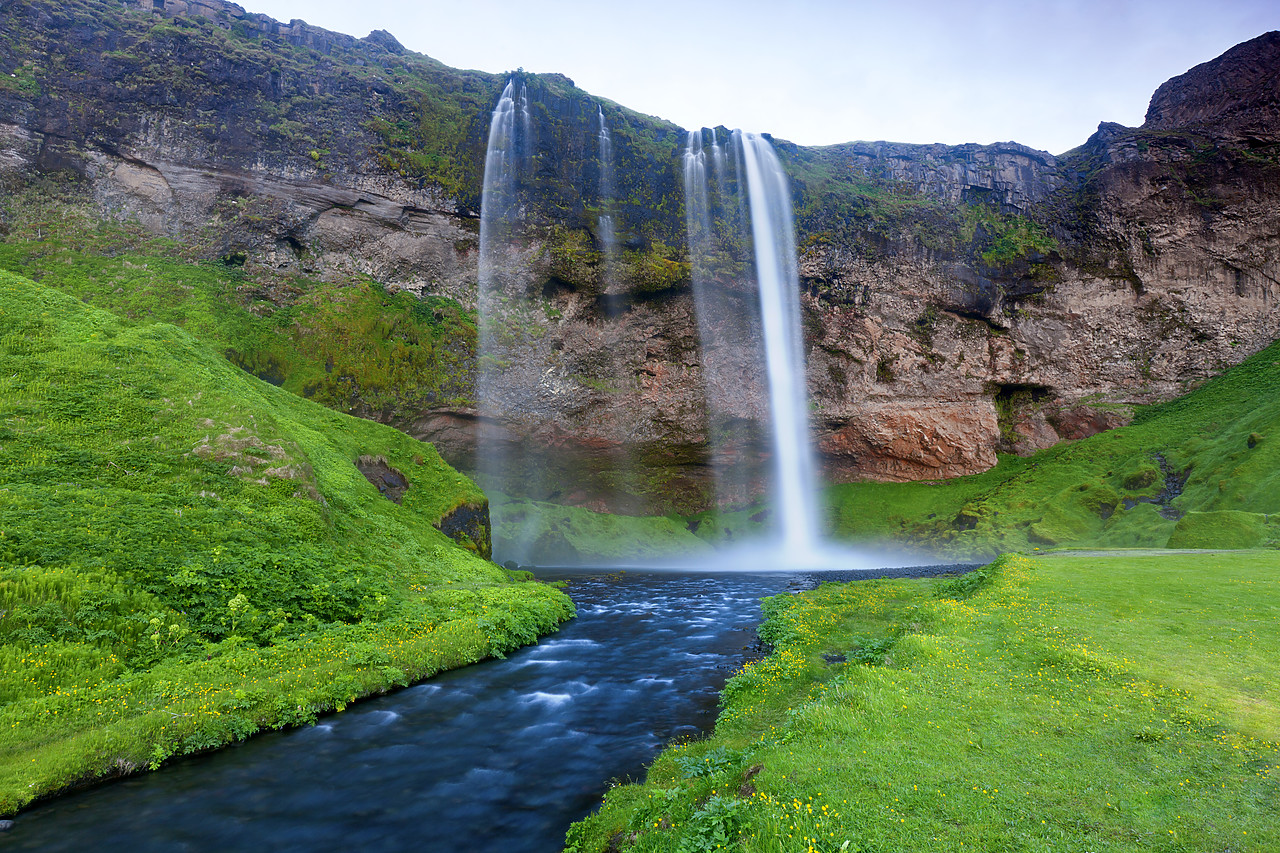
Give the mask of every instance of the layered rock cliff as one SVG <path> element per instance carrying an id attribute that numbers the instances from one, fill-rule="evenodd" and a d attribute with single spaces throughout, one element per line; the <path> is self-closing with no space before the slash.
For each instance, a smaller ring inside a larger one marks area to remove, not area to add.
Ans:
<path id="1" fill-rule="evenodd" d="M 1105 124 L 1081 147 L 1057 156 L 1013 144 L 951 146 L 861 142 L 812 150 L 775 142 L 794 183 L 815 432 L 828 472 L 837 478 L 930 479 L 979 472 L 995 464 L 997 450 L 1027 452 L 1124 423 L 1132 405 L 1168 399 L 1280 337 L 1280 33 L 1269 33 L 1162 85 L 1141 129 Z M 217 0 L 125 3 L 0 0 L 0 172 L 11 187 L 50 173 L 77 175 L 102 212 L 190 242 L 205 256 L 242 263 L 249 276 L 367 274 L 391 287 L 475 304 L 480 192 L 489 115 L 506 78 L 453 70 L 406 50 L 386 32 L 355 39 L 294 22 L 283 24 Z M 510 262 L 520 268 L 530 296 L 524 356 L 509 363 L 503 385 L 517 415 L 504 425 L 513 441 L 544 447 L 558 499 L 600 507 L 604 493 L 629 492 L 640 507 L 697 505 L 709 492 L 707 392 L 735 399 L 733 437 L 717 451 L 755 459 L 764 388 L 751 370 L 752 331 L 743 328 L 734 387 L 708 390 L 689 279 L 680 170 L 684 131 L 583 93 L 562 77 L 519 75 L 529 88 L 533 139 L 522 189 L 528 207 Z M 384 410 L 377 415 L 464 458 L 474 432 L 475 410 Z M 617 199 L 602 199 L 596 122 L 602 113 L 614 134 Z M 608 275 L 597 223 L 606 204 L 619 225 L 620 258 Z M 647 473 L 640 481 L 609 481 L 619 459 Z"/>

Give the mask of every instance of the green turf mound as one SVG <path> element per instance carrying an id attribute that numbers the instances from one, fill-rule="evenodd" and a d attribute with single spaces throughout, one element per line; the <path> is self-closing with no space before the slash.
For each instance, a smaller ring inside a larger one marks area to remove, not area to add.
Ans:
<path id="1" fill-rule="evenodd" d="M 1191 512 L 1179 520 L 1165 547 L 1173 549 L 1249 549 L 1265 545 L 1274 545 L 1273 540 L 1280 538 L 1280 526 L 1269 525 L 1267 516 L 1261 514 L 1230 510 L 1208 512 Z"/>
<path id="2" fill-rule="evenodd" d="M 359 697 L 526 644 L 573 614 L 568 597 L 540 583 L 521 583 L 435 529 L 459 510 L 483 510 L 485 497 L 471 482 L 443 463 L 432 448 L 386 426 L 339 414 L 250 376 L 176 326 L 132 324 L 26 279 L 0 271 L 0 729 L 0 812 L 12 812 L 34 798 L 84 780 L 159 763 L 169 756 L 211 748 L 267 728 L 308 722 Z M 406 480 L 399 504 L 387 499 L 356 466 L 362 458 L 379 460 Z"/>

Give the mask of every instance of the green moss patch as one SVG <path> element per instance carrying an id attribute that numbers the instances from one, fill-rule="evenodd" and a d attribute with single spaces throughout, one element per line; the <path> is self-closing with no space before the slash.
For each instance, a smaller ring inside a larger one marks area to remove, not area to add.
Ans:
<path id="1" fill-rule="evenodd" d="M 1208 512 L 1191 512 L 1179 520 L 1170 537 L 1166 547 L 1173 549 L 1245 549 L 1258 547 L 1266 539 L 1278 537 L 1268 537 L 1267 517 L 1260 514 L 1229 510 Z"/>
<path id="2" fill-rule="evenodd" d="M 494 540 L 502 551 L 524 554 L 525 559 L 537 565 L 579 565 L 606 564 L 629 560 L 642 561 L 688 557 L 692 559 L 711 553 L 712 546 L 692 533 L 683 519 L 663 516 L 628 516 L 594 512 L 578 507 L 568 507 L 546 502 L 507 498 L 494 494 Z"/>
<path id="3" fill-rule="evenodd" d="M 449 298 L 392 292 L 365 278 L 325 282 L 301 276 L 280 276 L 261 270 L 246 273 L 240 266 L 195 260 L 187 250 L 169 241 L 146 236 L 137 226 L 97 222 L 83 206 L 33 190 L 9 202 L 12 230 L 0 247 L 0 268 L 35 280 L 138 324 L 169 323 L 185 329 L 250 374 L 340 411 L 395 423 L 408 422 L 425 408 L 472 405 L 477 335 L 474 315 Z"/>

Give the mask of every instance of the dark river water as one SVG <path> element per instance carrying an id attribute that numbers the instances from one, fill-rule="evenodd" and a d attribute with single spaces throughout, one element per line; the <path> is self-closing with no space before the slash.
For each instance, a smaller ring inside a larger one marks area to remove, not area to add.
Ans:
<path id="1" fill-rule="evenodd" d="M 160 770 L 58 799 L 19 815 L 13 828 L 0 836 L 5 851 L 351 851 L 488 851 L 544 853 L 561 849 L 566 828 L 598 804 L 611 780 L 636 779 L 665 743 L 711 729 L 719 690 L 754 644 L 760 597 L 815 584 L 815 576 L 790 573 L 704 574 L 628 572 L 612 575 L 574 574 L 569 588 L 579 616 L 542 642 L 497 659 L 439 675 L 425 683 L 349 707 L 313 727 L 259 736 L 233 748 L 177 762 Z"/>
<path id="2" fill-rule="evenodd" d="M 153 851 L 559 851 L 568 825 L 598 804 L 611 779 L 636 778 L 666 742 L 711 728 L 719 689 L 753 644 L 761 597 L 782 591 L 797 580 L 789 574 L 688 574 L 628 572 L 607 577 L 578 575 L 569 584 L 579 615 L 555 634 L 508 656 L 437 676 L 425 683 L 349 707 L 312 727 L 260 736 L 233 748 L 177 762 L 158 771 L 59 799 L 19 815 L 13 829 L 0 836 L 0 846 L 7 850 L 72 851 L 102 850 Z"/>

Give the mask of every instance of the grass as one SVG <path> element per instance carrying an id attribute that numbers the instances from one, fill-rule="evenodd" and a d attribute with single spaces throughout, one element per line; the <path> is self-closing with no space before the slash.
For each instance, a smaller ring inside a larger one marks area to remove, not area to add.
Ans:
<path id="1" fill-rule="evenodd" d="M 396 423 L 409 422 L 425 407 L 471 405 L 474 395 L 473 365 L 477 336 L 474 314 L 448 298 L 390 292 L 375 282 L 360 278 L 327 282 L 258 269 L 247 273 L 236 265 L 199 261 L 189 248 L 145 234 L 137 225 L 100 222 L 76 196 L 75 187 L 31 188 L 9 199 L 5 211 L 10 231 L 0 246 L 0 268 L 35 280 L 134 322 L 177 324 L 250 373 L 336 410 Z"/>
<path id="2" fill-rule="evenodd" d="M 1093 646 L 1127 650 L 1125 665 L 1141 677 L 1184 691 L 1212 704 L 1212 714 L 1246 735 L 1280 744 L 1280 685 L 1276 684 L 1274 651 L 1280 639 L 1280 557 L 1268 551 L 1218 552 L 1203 554 L 1076 556 L 1036 561 L 1037 578 L 1054 589 L 1052 599 L 1040 602 L 1057 623 L 1068 624 Z"/>
<path id="3" fill-rule="evenodd" d="M 132 323 L 24 278 L 0 271 L 0 717 L 0 813 L 12 813 L 32 800 L 85 781 L 160 764 L 168 757 L 212 748 L 264 729 L 300 724 L 368 695 L 529 643 L 574 612 L 567 596 L 540 583 L 514 583 L 508 573 L 448 539 L 433 526 L 455 508 L 484 505 L 481 490 L 442 462 L 433 448 L 386 426 L 340 414 L 265 383 L 236 368 L 181 328 L 163 323 Z M 384 499 L 354 466 L 360 456 L 380 456 L 406 476 L 409 486 L 400 505 Z"/>
<path id="4" fill-rule="evenodd" d="M 1280 343 L 1276 343 L 1175 401 L 1137 409 L 1133 424 L 1079 441 L 1065 442 L 1027 458 L 1003 456 L 996 468 L 978 475 L 939 482 L 893 484 L 859 483 L 832 486 L 828 491 L 832 527 L 837 537 L 857 541 L 889 539 L 926 546 L 941 554 L 954 556 L 1073 547 L 1250 547 L 1280 544 L 1280 532 L 1266 517 L 1280 511 L 1280 444 L 1272 438 L 1280 418 Z M 1166 484 L 1159 457 L 1175 472 L 1189 474 L 1181 495 L 1171 501 L 1171 508 L 1187 514 L 1182 520 L 1162 516 L 1154 502 Z"/>
<path id="5" fill-rule="evenodd" d="M 663 516 L 628 516 L 603 513 L 546 502 L 507 497 L 494 492 L 494 540 L 504 552 L 513 550 L 539 565 L 609 564 L 631 560 L 644 561 L 686 557 L 693 560 L 712 551 L 712 546 L 691 533 L 683 519 Z"/>
<path id="6" fill-rule="evenodd" d="M 1268 653 L 1280 643 L 1280 562 L 1271 551 L 1205 555 L 1002 557 L 985 571 L 980 582 L 880 581 L 825 585 L 811 592 L 768 599 L 762 635 L 775 644 L 773 655 L 737 673 L 722 695 L 723 712 L 711 739 L 670 748 L 655 762 L 645 783 L 613 788 L 600 811 L 568 832 L 569 850 L 927 851 L 1194 850 L 1268 851 L 1280 846 L 1280 750 L 1276 699 Z"/>

